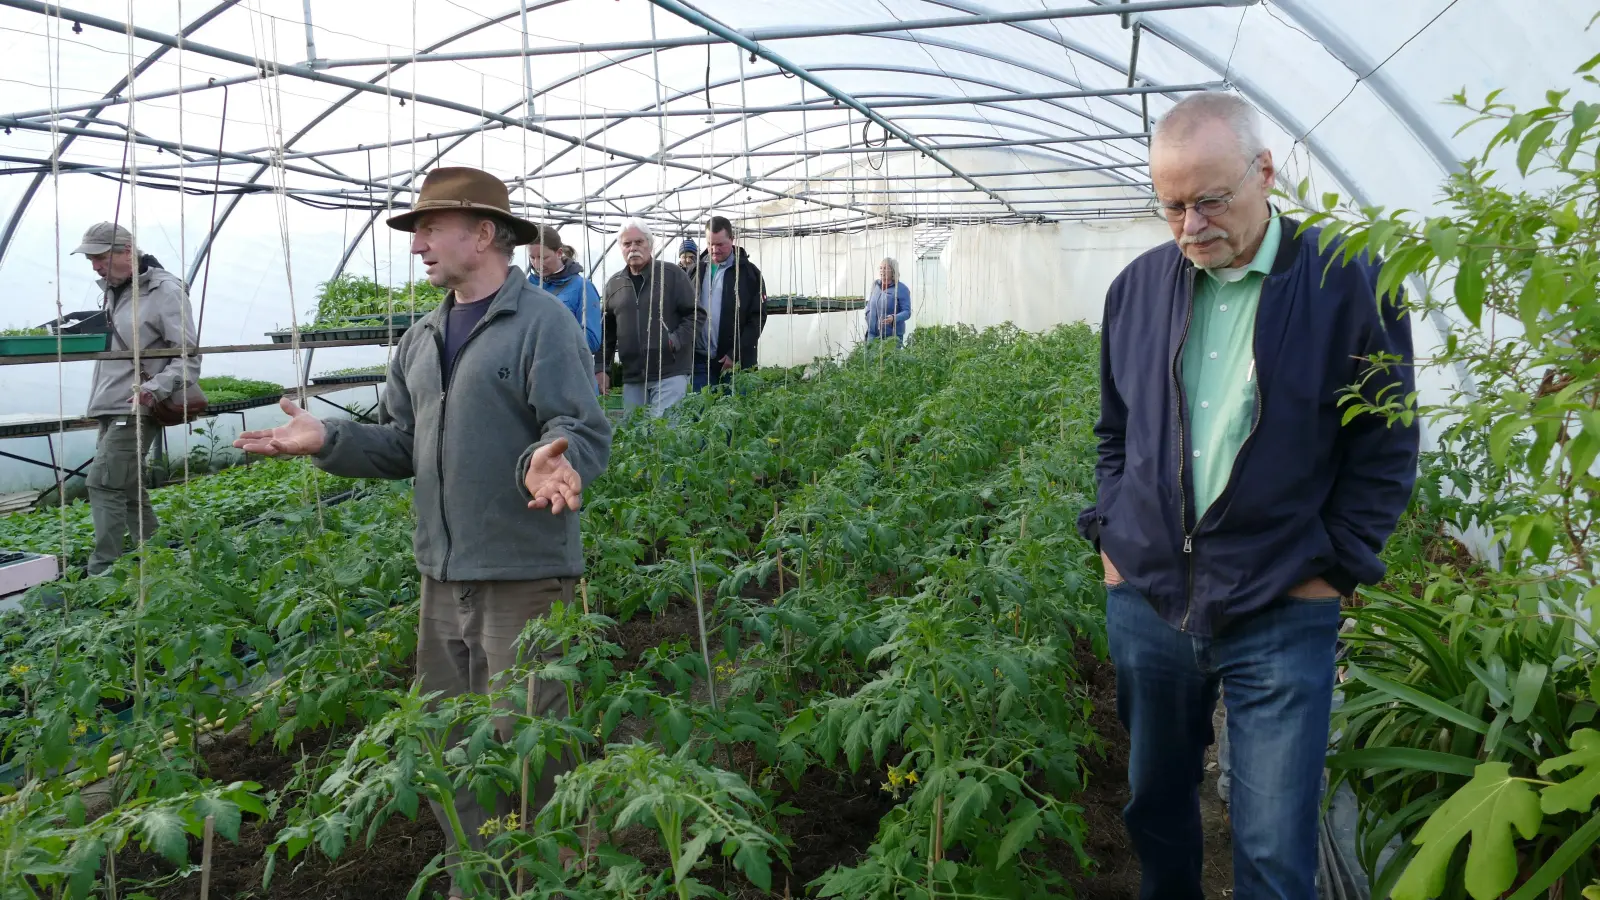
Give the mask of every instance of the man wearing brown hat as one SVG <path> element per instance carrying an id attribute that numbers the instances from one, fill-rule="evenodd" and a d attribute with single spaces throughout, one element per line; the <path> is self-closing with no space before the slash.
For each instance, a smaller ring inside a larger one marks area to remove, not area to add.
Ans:
<path id="1" fill-rule="evenodd" d="M 538 227 L 511 214 L 506 186 L 490 174 L 470 168 L 441 168 L 428 173 L 413 210 L 387 220 L 390 227 L 413 234 L 411 249 L 424 262 L 430 283 L 449 290 L 444 302 L 404 334 L 390 366 L 385 395 L 386 425 L 362 425 L 345 419 L 322 422 L 285 399 L 286 426 L 242 434 L 234 446 L 265 455 L 311 455 L 318 467 L 346 477 L 414 478 L 415 552 L 422 579 L 417 665 L 424 692 L 487 693 L 502 686 L 497 675 L 517 662 L 513 643 L 528 621 L 546 614 L 556 599 L 569 604 L 584 564 L 578 512 L 583 487 L 601 474 L 608 460 L 612 430 L 594 394 L 592 358 L 579 325 L 558 299 L 537 287 L 510 261 L 515 247 L 536 240 Z M 454 808 L 467 838 L 481 847 L 480 826 L 514 809 L 503 795 L 487 810 L 466 790 L 455 798 Z M 538 760 L 543 772 L 529 804 L 530 812 L 543 806 L 567 760 Z M 567 714 L 563 685 L 549 681 L 536 696 L 538 712 L 559 719 Z M 446 825 L 447 811 L 435 804 L 434 813 Z"/>
<path id="2" fill-rule="evenodd" d="M 137 373 L 133 360 L 96 360 L 87 415 L 100 422 L 94 459 L 85 473 L 96 543 L 86 566 L 90 575 L 104 574 L 123 553 L 127 537 L 138 543 L 151 537 L 159 525 L 139 471 L 160 428 L 149 415 L 152 407 L 194 384 L 200 369 L 200 357 L 141 359 Z M 74 253 L 85 255 L 99 278 L 112 350 L 144 350 L 195 346 L 195 335 L 185 285 L 150 255 L 139 255 L 131 231 L 111 221 L 90 226 Z"/>

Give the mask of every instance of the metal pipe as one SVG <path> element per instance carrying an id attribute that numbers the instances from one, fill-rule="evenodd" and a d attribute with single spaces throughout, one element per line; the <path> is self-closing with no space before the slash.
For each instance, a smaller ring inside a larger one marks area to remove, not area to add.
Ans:
<path id="1" fill-rule="evenodd" d="M 516 50 L 496 49 L 419 54 L 416 62 L 458 61 L 509 58 L 521 55 L 538 56 L 668 49 L 731 42 L 744 46 L 749 42 L 917 31 L 957 27 L 1066 19 L 1104 15 L 1108 11 L 1092 6 L 1017 11 L 845 25 L 751 29 L 742 31 L 727 30 L 738 38 L 722 35 L 712 28 L 713 34 L 661 39 L 596 43 L 574 43 Z M 1152 12 L 1251 5 L 1258 0 L 1143 0 L 1112 12 Z M 322 68 L 383 65 L 386 59 L 369 57 L 327 61 Z"/>
<path id="2" fill-rule="evenodd" d="M 35 0 L 0 0 L 0 6 L 46 15 L 58 15 L 84 25 L 119 34 L 130 34 L 141 40 L 175 47 L 179 40 L 167 34 Z M 471 115 L 480 115 L 509 125 L 525 127 L 573 145 L 582 144 L 598 151 L 642 163 L 659 162 L 623 150 L 598 144 L 541 126 L 523 123 L 502 115 L 491 114 L 454 101 L 428 95 L 412 94 L 412 101 Z M 290 64 L 273 64 L 278 73 L 382 96 L 387 92 L 372 83 L 345 78 L 302 66 Z M 254 68 L 269 64 L 255 57 L 200 43 L 184 41 L 184 49 L 201 55 Z M 671 159 L 659 160 L 660 165 L 700 172 L 700 167 L 686 165 Z M 737 185 L 737 179 L 712 171 L 707 175 Z M 754 188 L 779 198 L 787 195 L 765 188 Z M 676 0 L 661 0 L 672 4 Z"/>
<path id="3" fill-rule="evenodd" d="M 535 121 L 533 94 L 533 86 L 531 68 L 531 58 L 528 54 L 529 46 L 528 15 L 528 0 L 521 0 L 520 4 L 521 24 L 521 39 L 523 55 L 523 72 L 526 107 L 525 117 L 528 122 Z"/>
<path id="4" fill-rule="evenodd" d="M 1130 168 L 1145 168 L 1149 164 L 1144 162 L 1122 163 L 1041 169 L 1032 169 L 1012 171 L 999 171 L 970 173 L 976 178 L 1016 176 L 1030 176 Z M 952 176 L 936 174 L 905 174 L 887 176 L 890 181 L 921 180 L 942 180 Z M 850 176 L 813 176 L 803 181 L 816 182 L 840 182 L 861 180 Z"/>
<path id="5" fill-rule="evenodd" d="M 49 109 L 32 110 L 9 114 L 14 119 L 47 119 L 55 117 L 81 118 L 67 114 L 89 110 L 102 111 L 107 108 L 127 103 L 128 99 L 122 95 L 94 101 L 60 107 L 53 111 Z M 183 94 L 187 94 L 249 82 L 262 77 L 257 73 L 229 78 L 211 78 L 206 82 L 138 94 L 139 103 Z"/>
<path id="6" fill-rule="evenodd" d="M 924 147 L 917 138 L 892 123 L 829 82 L 709 17 L 677 0 L 649 0 L 655 4 L 677 14 L 680 18 L 736 44 L 745 50 L 762 57 L 800 77 L 826 93 L 851 106 L 912 147 L 924 153 L 983 193 L 985 188 L 940 155 L 937 148 Z M 901 22 L 900 28 L 892 30 L 904 30 L 905 23 Z M 669 159 L 665 157 L 661 161 L 666 164 Z"/>
<path id="7" fill-rule="evenodd" d="M 40 173 L 30 182 L 8 217 L 4 229 L 0 233 L 0 264 L 2 264 L 22 218 L 39 188 L 47 177 L 47 173 Z M 131 79 L 145 72 L 152 66 L 172 47 L 181 42 L 174 40 L 171 45 L 158 46 L 135 66 L 129 74 L 120 78 L 106 94 L 106 98 L 114 97 L 127 87 Z M 180 29 L 178 37 L 185 38 L 236 4 L 240 0 L 223 0 Z M 52 151 L 52 158 L 59 159 L 61 155 L 74 140 L 75 136 L 65 136 Z M 98 115 L 97 111 L 81 119 L 81 124 L 86 124 Z"/>
<path id="8" fill-rule="evenodd" d="M 815 196 L 849 195 L 853 193 L 878 194 L 973 194 L 972 189 L 963 187 L 935 188 L 883 188 L 871 187 L 860 191 L 803 189 L 796 192 L 796 199 L 805 199 Z M 1151 186 L 1150 182 L 1104 182 L 1106 183 L 1083 184 L 994 186 L 992 190 L 1005 192 L 1132 188 L 1147 188 Z M 619 195 L 607 195 L 606 200 L 620 202 L 659 197 L 662 192 L 652 191 L 647 193 Z M 576 206 L 582 203 L 582 198 L 566 201 L 551 201 L 554 207 Z M 804 184 L 797 180 L 794 184 Z"/>
<path id="9" fill-rule="evenodd" d="M 174 153 L 189 152 L 210 156 L 213 163 L 217 157 L 262 165 L 271 165 L 269 161 L 256 156 L 198 147 L 188 144 L 180 144 L 135 133 L 133 140 L 140 145 L 151 146 Z M 0 126 L 38 132 L 51 132 L 78 137 L 95 138 L 117 143 L 125 143 L 128 139 L 127 135 L 82 128 L 54 126 L 44 123 L 17 120 L 0 116 Z M 388 185 L 377 182 L 370 182 L 350 176 L 338 176 L 329 172 L 297 166 L 284 165 L 285 170 L 320 178 L 337 178 L 348 183 L 386 190 L 390 189 Z M 0 0 L 1 5 L 11 0 Z"/>
<path id="10" fill-rule="evenodd" d="M 939 145 L 873 148 L 872 154 L 915 152 L 933 156 L 935 151 L 981 149 L 1003 149 L 1020 146 L 1038 146 L 1067 143 L 1080 143 L 1113 140 L 1142 140 L 1148 138 L 1148 133 L 1136 132 L 1121 134 L 1091 135 L 1058 138 L 1012 139 Z M 835 148 L 819 148 L 808 151 L 795 150 L 753 151 L 746 153 L 716 153 L 668 155 L 666 160 L 695 159 L 715 159 L 774 156 L 831 155 L 858 153 L 862 151 L 856 147 L 839 147 Z M 954 175 L 965 180 L 969 177 L 958 172 Z M 973 185 L 978 191 L 987 191 L 980 185 Z"/>
<path id="11" fill-rule="evenodd" d="M 202 263 L 209 265 L 210 253 L 220 230 L 230 218 L 242 197 L 237 196 L 230 198 L 227 205 L 213 222 L 189 271 L 186 280 L 192 283 Z M 296 144 L 348 103 L 363 92 L 352 90 L 330 103 L 284 142 L 282 149 L 286 150 Z M 431 52 L 483 30 L 499 25 L 511 18 L 515 12 L 485 18 L 424 48 L 422 52 Z M 368 80 L 373 85 L 390 77 L 409 62 L 403 59 L 385 66 L 385 71 Z M 537 7 L 541 9 L 560 4 L 566 0 L 538 0 Z M 251 183 L 257 181 L 268 171 L 270 167 L 260 166 L 250 178 Z M 565 82 L 557 81 L 556 87 Z"/>
<path id="12" fill-rule="evenodd" d="M 311 0 L 303 0 L 304 20 L 307 54 L 307 65 L 313 65 L 317 63 L 314 39 L 314 31 L 312 21 Z"/>
<path id="13" fill-rule="evenodd" d="M 1012 102 L 1105 97 L 1124 95 L 1147 95 L 1153 93 L 1180 93 L 1219 90 L 1226 87 L 1226 82 L 1209 82 L 1201 84 L 1172 85 L 1076 91 L 1028 92 L 969 96 L 930 96 L 925 99 L 888 100 L 871 102 L 871 108 L 881 110 L 891 108 L 960 105 L 979 105 Z M 704 117 L 710 115 L 763 115 L 793 112 L 821 112 L 840 111 L 840 107 L 827 103 L 812 102 L 805 105 L 796 104 L 748 107 L 729 106 L 721 108 L 653 109 L 606 113 L 605 118 L 621 120 L 640 118 L 671 117 Z M 550 122 L 592 120 L 598 116 L 581 114 L 546 115 L 545 120 Z"/>

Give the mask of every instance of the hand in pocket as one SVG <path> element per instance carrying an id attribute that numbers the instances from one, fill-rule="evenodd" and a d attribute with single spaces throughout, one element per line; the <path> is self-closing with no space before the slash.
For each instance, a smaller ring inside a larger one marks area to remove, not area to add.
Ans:
<path id="1" fill-rule="evenodd" d="M 1102 551 L 1101 556 L 1104 569 L 1106 586 L 1113 587 L 1122 584 L 1124 580 L 1113 563 L 1106 554 Z"/>

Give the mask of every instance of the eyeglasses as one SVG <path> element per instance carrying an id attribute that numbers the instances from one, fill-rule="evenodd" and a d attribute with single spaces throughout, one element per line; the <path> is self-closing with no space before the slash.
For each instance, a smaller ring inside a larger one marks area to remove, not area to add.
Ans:
<path id="1" fill-rule="evenodd" d="M 1204 218 L 1213 219 L 1224 215 L 1229 209 L 1238 189 L 1249 177 L 1260 161 L 1260 156 L 1256 156 L 1252 161 L 1233 189 L 1222 195 L 1202 198 L 1191 204 L 1155 204 L 1155 210 L 1173 224 L 1184 221 L 1188 210 L 1193 209 Z"/>

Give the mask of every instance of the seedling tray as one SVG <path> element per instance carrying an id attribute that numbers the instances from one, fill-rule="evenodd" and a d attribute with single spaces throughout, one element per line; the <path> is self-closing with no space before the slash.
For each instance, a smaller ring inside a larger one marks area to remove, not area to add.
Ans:
<path id="1" fill-rule="evenodd" d="M 375 327 L 387 327 L 392 324 L 397 330 L 407 328 L 419 321 L 428 314 L 428 311 L 414 312 L 401 312 L 355 316 L 351 317 L 351 320 L 363 323 L 371 323 Z"/>
<path id="2" fill-rule="evenodd" d="M 208 404 L 204 413 L 206 415 L 235 412 L 266 406 L 278 403 L 284 392 L 280 390 L 278 393 L 212 404 Z"/>
<path id="3" fill-rule="evenodd" d="M 7 336 L 0 337 L 0 356 L 23 356 L 52 354 L 56 352 L 59 340 L 61 353 L 86 353 L 103 352 L 108 349 L 109 333 L 92 334 L 37 335 Z"/>
<path id="4" fill-rule="evenodd" d="M 763 308 L 768 315 L 779 314 L 814 314 L 828 312 L 864 311 L 866 304 L 865 298 L 811 297 L 798 296 L 794 297 L 769 297 Z"/>
<path id="5" fill-rule="evenodd" d="M 300 330 L 301 343 L 314 343 L 336 341 L 367 340 L 387 342 L 391 335 L 397 340 L 406 331 L 404 327 L 351 327 L 313 331 L 309 330 Z M 285 330 L 266 333 L 273 343 L 288 344 L 292 342 L 293 331 Z"/>
<path id="6" fill-rule="evenodd" d="M 387 377 L 386 372 L 375 372 L 371 373 L 358 373 L 338 375 L 325 375 L 313 376 L 311 380 L 314 385 L 350 385 L 375 384 L 385 382 Z"/>

